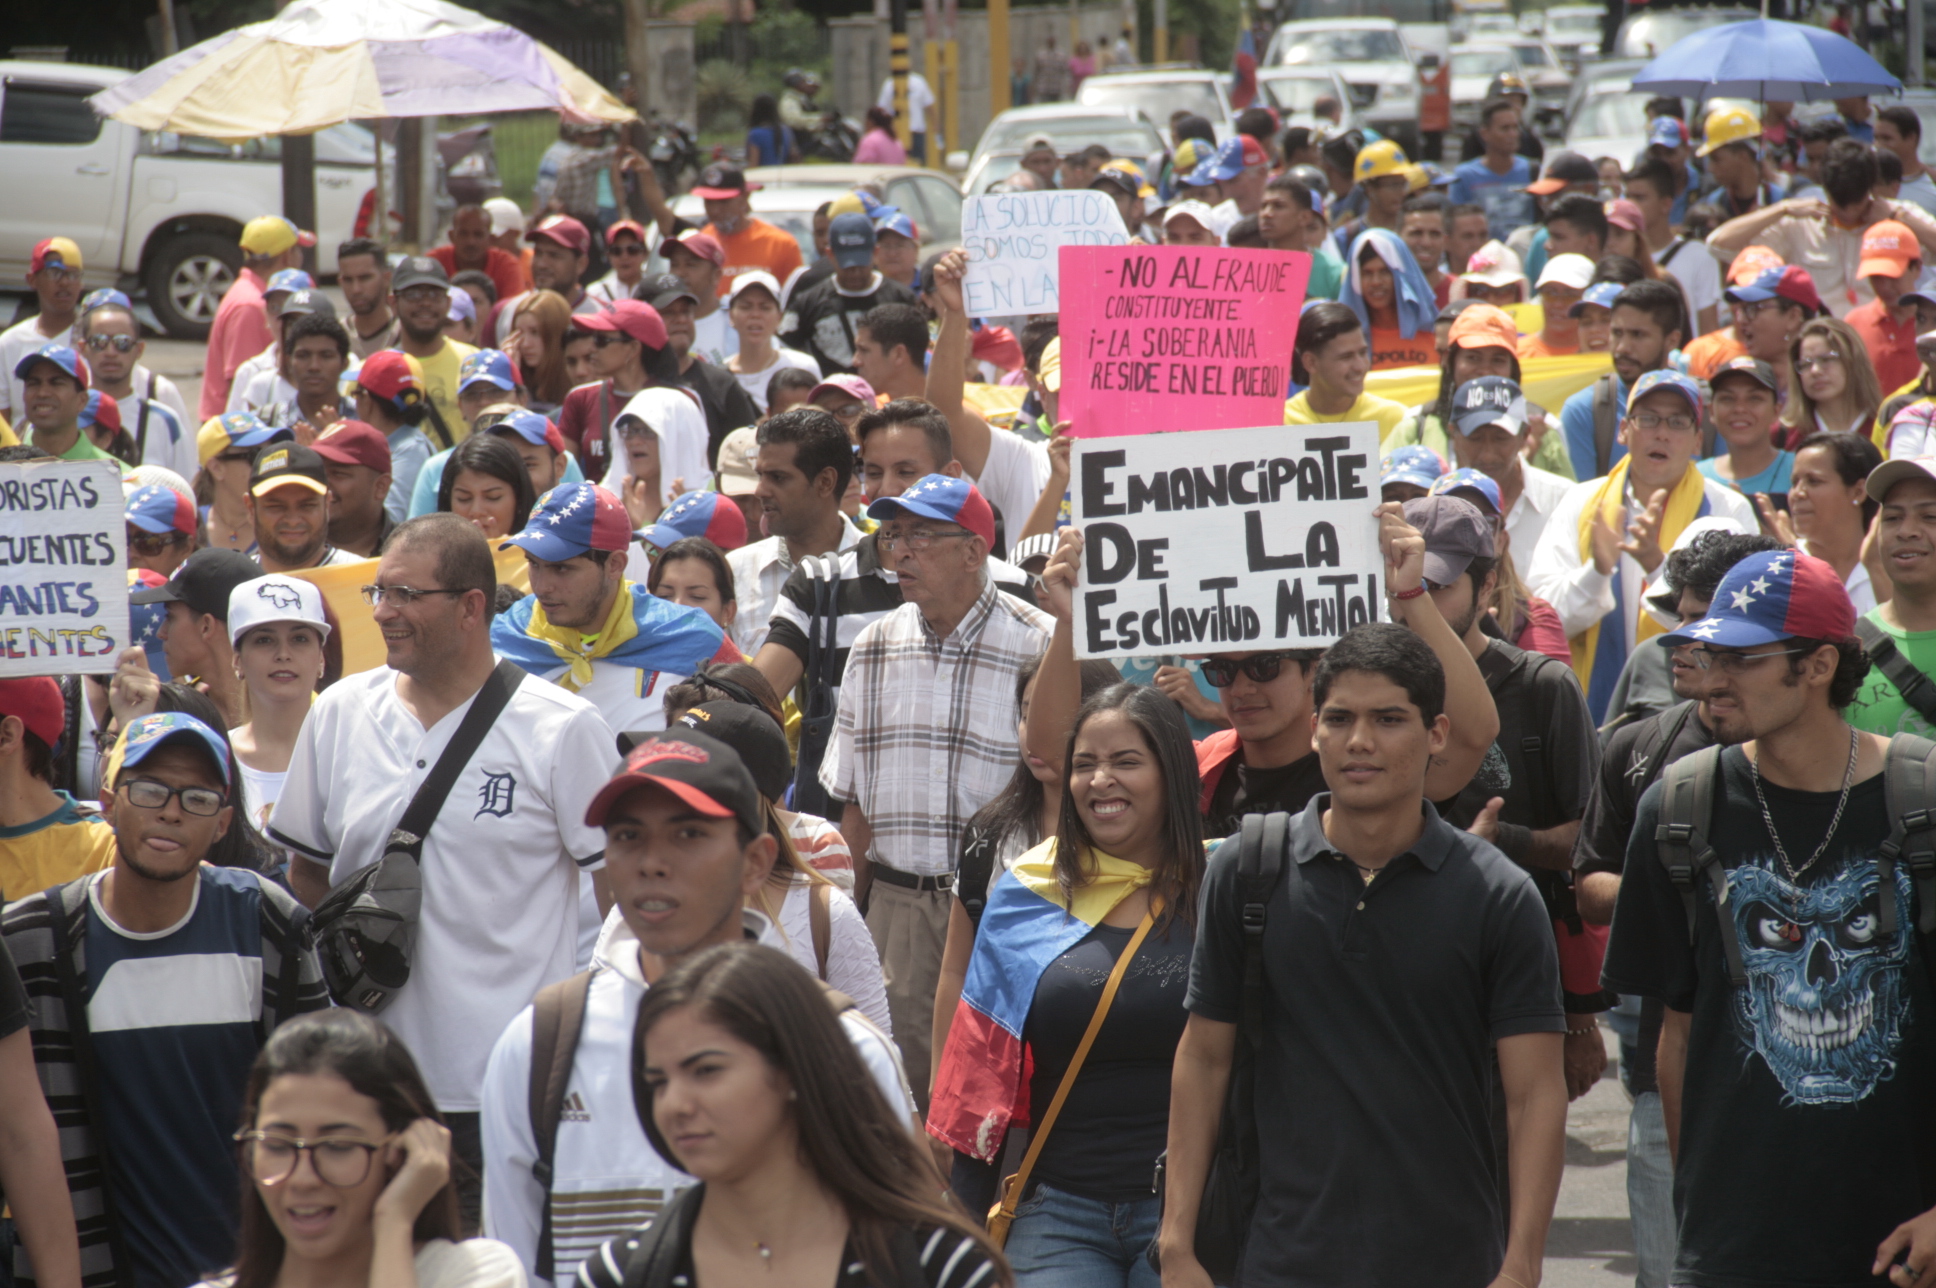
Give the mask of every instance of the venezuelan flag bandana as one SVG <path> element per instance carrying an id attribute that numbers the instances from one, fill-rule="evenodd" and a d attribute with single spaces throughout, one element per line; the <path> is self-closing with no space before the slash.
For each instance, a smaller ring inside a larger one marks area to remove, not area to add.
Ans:
<path id="1" fill-rule="evenodd" d="M 556 681 L 573 693 L 592 682 L 592 662 L 601 660 L 622 666 L 681 675 L 691 675 L 720 649 L 724 633 L 704 612 L 660 599 L 635 582 L 623 582 L 606 621 L 592 634 L 550 623 L 535 595 L 526 596 L 493 620 L 492 649 L 534 675 L 542 676 L 565 664 L 569 670 Z"/>

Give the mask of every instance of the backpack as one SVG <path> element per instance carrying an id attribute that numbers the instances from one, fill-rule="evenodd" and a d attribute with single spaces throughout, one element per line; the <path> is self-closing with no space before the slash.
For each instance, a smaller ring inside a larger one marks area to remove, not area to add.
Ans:
<path id="1" fill-rule="evenodd" d="M 1884 766 L 1885 810 L 1892 827 L 1878 855 L 1877 866 L 1883 890 L 1893 890 L 1894 865 L 1899 861 L 1909 868 L 1914 882 L 1919 932 L 1926 939 L 1936 933 L 1936 806 L 1936 742 L 1910 735 L 1896 735 L 1890 742 Z M 1665 770 L 1660 820 L 1655 831 L 1658 859 L 1682 897 L 1691 945 L 1695 942 L 1698 881 L 1705 875 L 1715 894 L 1717 907 L 1727 904 L 1727 874 L 1709 840 L 1721 748 L 1715 745 L 1677 760 Z M 1744 987 L 1747 978 L 1734 918 L 1721 915 L 1718 920 L 1729 978 L 1733 987 Z M 1878 899 L 1879 935 L 1886 937 L 1897 932 L 1895 899 Z M 1926 965 L 1936 969 L 1926 950 Z"/>

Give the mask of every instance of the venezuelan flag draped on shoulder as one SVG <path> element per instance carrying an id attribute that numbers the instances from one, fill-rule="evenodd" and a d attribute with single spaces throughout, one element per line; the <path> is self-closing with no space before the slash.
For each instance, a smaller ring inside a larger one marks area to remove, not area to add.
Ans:
<path id="1" fill-rule="evenodd" d="M 929 1132 L 962 1153 L 990 1163 L 998 1158 L 1009 1125 L 1028 1123 L 1027 1051 L 1021 1037 L 1040 977 L 1051 962 L 1091 932 L 1121 901 L 1150 881 L 1149 869 L 1093 850 L 1094 877 L 1070 896 L 1062 890 L 1055 871 L 1056 841 L 1052 838 L 1019 857 L 1012 869 L 992 881 L 958 1007 L 938 1063 L 928 1123 Z"/>

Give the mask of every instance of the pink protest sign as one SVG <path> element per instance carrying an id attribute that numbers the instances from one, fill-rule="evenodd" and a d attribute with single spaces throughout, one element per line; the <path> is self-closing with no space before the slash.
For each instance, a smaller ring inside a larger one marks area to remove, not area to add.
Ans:
<path id="1" fill-rule="evenodd" d="M 1061 381 L 1059 416 L 1071 422 L 1076 436 L 1113 436 L 1165 431 L 1225 429 L 1281 422 L 1296 331 L 1311 266 L 1308 254 L 1270 250 L 1166 246 L 1068 247 L 1061 248 Z"/>

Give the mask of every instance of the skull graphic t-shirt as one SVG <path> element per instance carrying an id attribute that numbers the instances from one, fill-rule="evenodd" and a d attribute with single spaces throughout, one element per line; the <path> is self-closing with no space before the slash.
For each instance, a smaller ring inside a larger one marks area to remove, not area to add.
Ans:
<path id="1" fill-rule="evenodd" d="M 1605 964 L 1608 988 L 1662 1000 L 1671 1010 L 1691 1012 L 1675 1193 L 1683 1221 L 1674 1284 L 1706 1287 L 1867 1284 L 1877 1245 L 1900 1223 L 1936 1205 L 1936 1023 L 1929 972 L 1916 931 L 1916 903 L 1909 873 L 1898 865 L 1886 884 L 1876 859 L 1889 830 L 1882 775 L 1855 784 L 1825 852 L 1811 863 L 1835 815 L 1839 792 L 1803 793 L 1762 781 L 1766 818 L 1742 750 L 1725 749 L 1709 836 L 1727 873 L 1728 899 L 1721 907 L 1705 877 L 1697 882 L 1696 936 L 1690 946 L 1683 896 L 1668 878 L 1654 844 L 1661 794 L 1657 786 L 1643 798 L 1634 827 Z M 1723 953 L 1720 917 L 1729 918 L 1741 948 L 1746 983 L 1730 984 Z M 1894 906 L 1893 928 L 1884 928 L 1884 902 Z"/>

